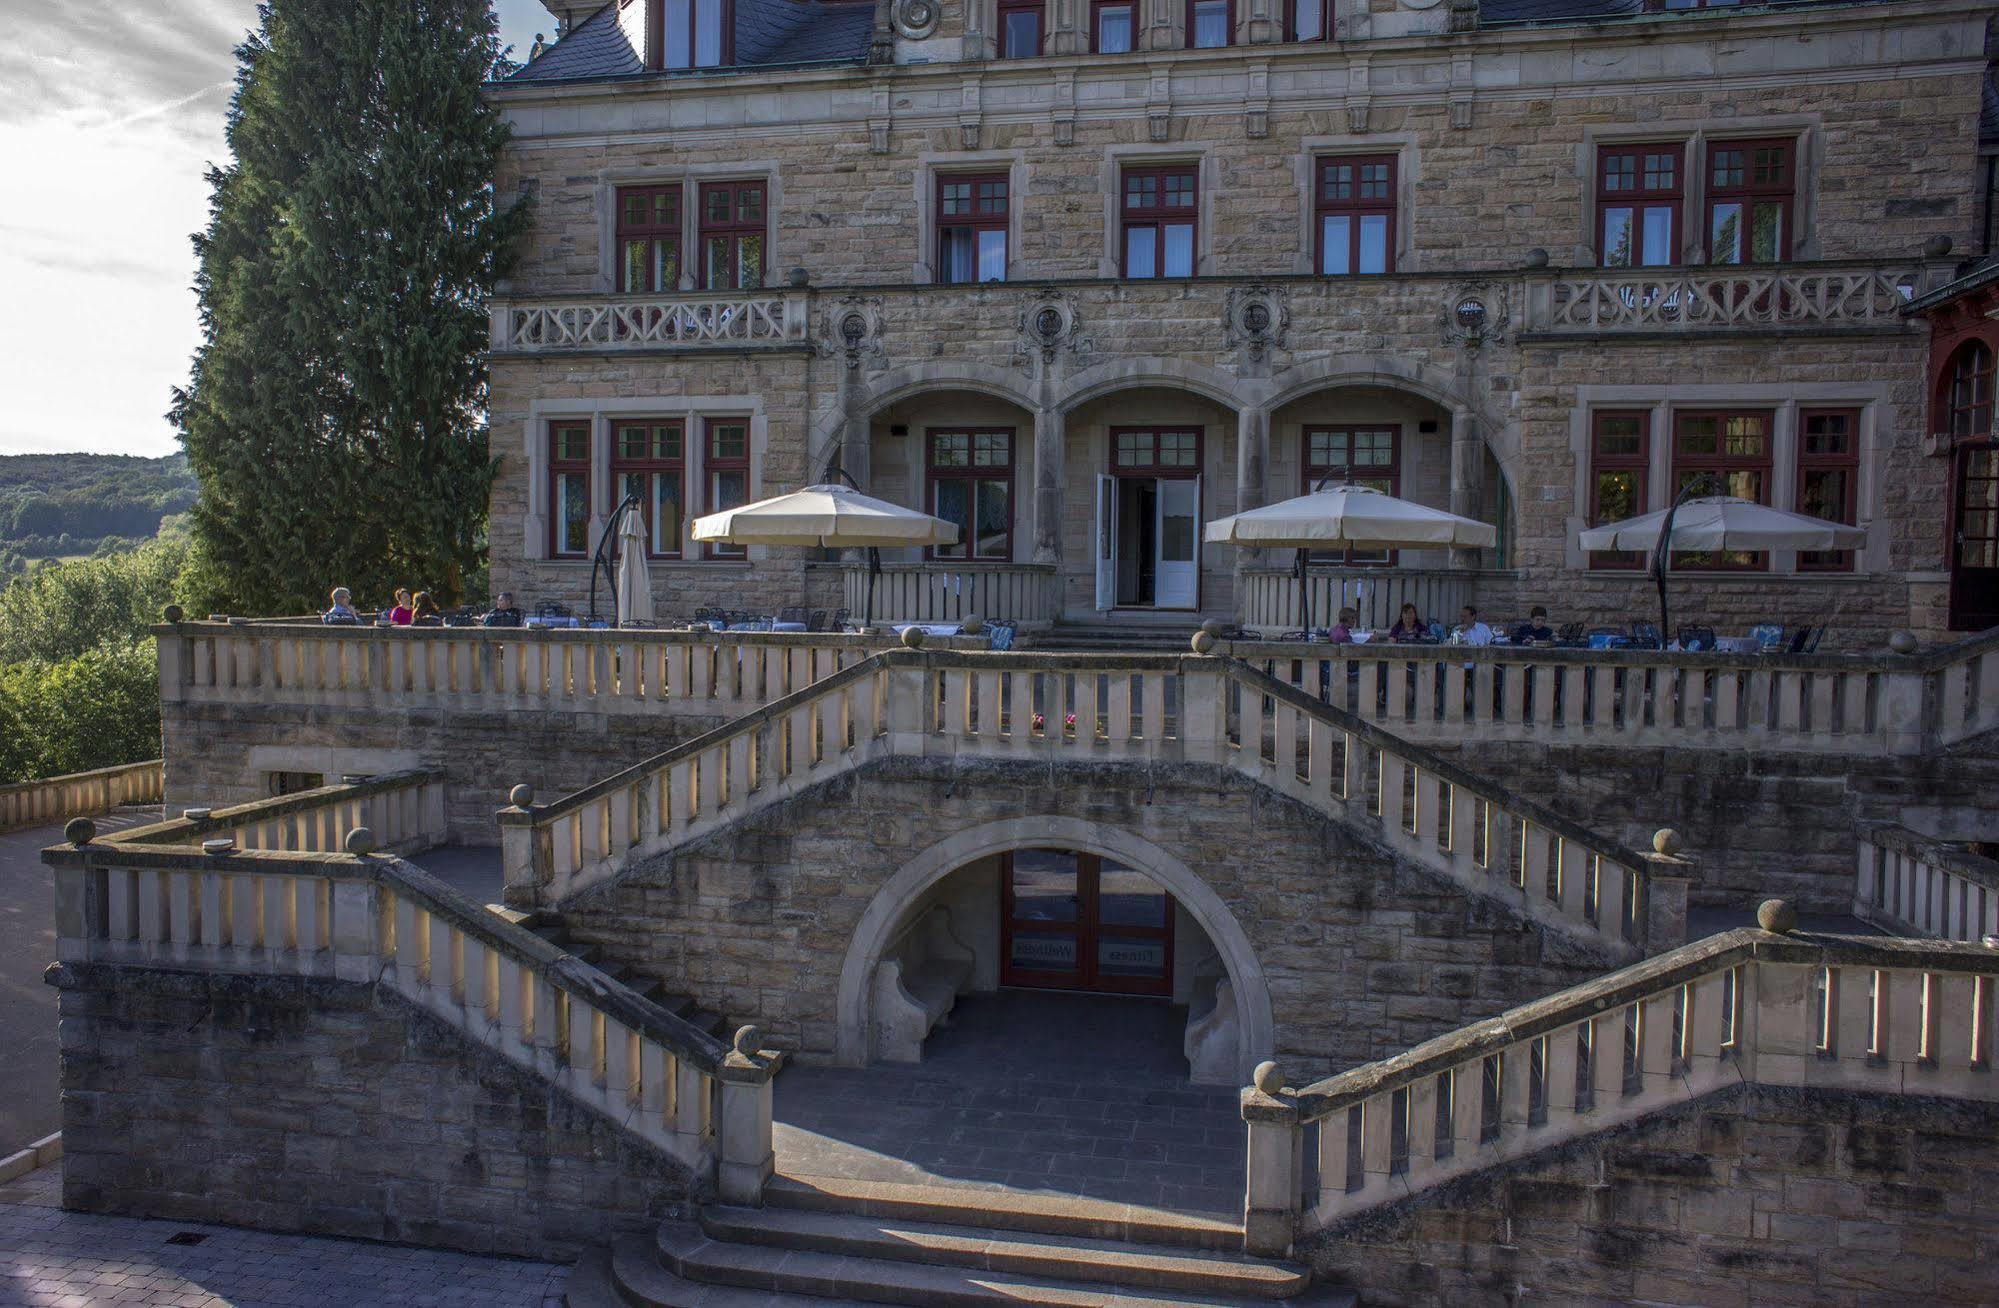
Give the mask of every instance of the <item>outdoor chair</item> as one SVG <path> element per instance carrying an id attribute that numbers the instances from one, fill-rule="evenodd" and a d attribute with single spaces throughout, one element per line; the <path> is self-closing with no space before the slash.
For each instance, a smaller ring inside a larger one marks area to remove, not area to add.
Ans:
<path id="1" fill-rule="evenodd" d="M 1812 632 L 1803 652 L 1808 653 L 1816 653 L 1822 640 L 1830 628 L 1822 624 L 1813 628 Z"/>
<path id="2" fill-rule="evenodd" d="M 809 615 L 808 610 L 802 607 L 785 607 L 778 610 L 777 621 L 804 625 L 808 623 Z"/>
<path id="3" fill-rule="evenodd" d="M 1783 626 L 1776 624 L 1757 624 L 1750 629 L 1749 636 L 1756 641 L 1760 649 L 1765 652 L 1771 652 L 1783 648 L 1786 631 Z"/>
<path id="4" fill-rule="evenodd" d="M 1649 622 L 1633 622 L 1631 632 L 1631 638 L 1634 648 L 1646 650 L 1658 650 L 1664 648 L 1660 630 L 1657 625 Z"/>
<path id="5" fill-rule="evenodd" d="M 829 629 L 833 632 L 844 632 L 848 629 L 849 609 L 841 608 L 834 612 Z"/>
<path id="6" fill-rule="evenodd" d="M 1556 646 L 1560 648 L 1581 648 L 1586 645 L 1584 623 L 1570 623 L 1557 628 Z"/>
<path id="7" fill-rule="evenodd" d="M 574 616 L 571 607 L 559 601 L 546 600 L 538 603 L 535 608 L 535 615 L 542 618 L 566 618 Z"/>
<path id="8" fill-rule="evenodd" d="M 990 651 L 1003 652 L 1012 649 L 1016 628 L 1015 624 L 1010 622 L 988 622 L 985 628 L 990 644 Z"/>
<path id="9" fill-rule="evenodd" d="M 1814 629 L 1811 625 L 1803 625 L 1791 629 L 1790 637 L 1784 646 L 1785 652 L 1791 654 L 1800 654 L 1805 653 Z"/>
<path id="10" fill-rule="evenodd" d="M 1683 626 L 1679 632 L 1679 643 L 1682 650 L 1692 652 L 1713 652 L 1716 648 L 1716 635 L 1712 627 L 1704 626 Z"/>
<path id="11" fill-rule="evenodd" d="M 712 624 L 726 621 L 726 615 L 723 609 L 713 607 L 700 607 L 695 610 L 693 621 L 698 624 Z"/>
<path id="12" fill-rule="evenodd" d="M 828 629 L 828 612 L 824 610 L 813 610 L 806 621 L 807 631 L 811 633 L 825 633 Z"/>

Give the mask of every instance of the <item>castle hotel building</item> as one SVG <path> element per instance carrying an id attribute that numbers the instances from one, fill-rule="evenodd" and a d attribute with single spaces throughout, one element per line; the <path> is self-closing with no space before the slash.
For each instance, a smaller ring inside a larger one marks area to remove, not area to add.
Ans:
<path id="1" fill-rule="evenodd" d="M 528 598 L 579 601 L 612 510 L 629 493 L 642 504 L 662 618 L 715 607 L 859 609 L 860 564 L 837 556 L 695 544 L 692 518 L 846 472 L 869 492 L 961 523 L 959 546 L 888 558 L 880 617 L 1186 625 L 1198 614 L 1274 628 L 1297 625 L 1290 555 L 1202 544 L 1204 522 L 1345 478 L 1498 525 L 1496 549 L 1316 557 L 1317 586 L 1385 622 L 1404 596 L 1446 621 L 1466 602 L 1501 620 L 1546 603 L 1557 620 L 1621 626 L 1655 611 L 1642 557 L 1580 551 L 1581 528 L 1662 508 L 1701 473 L 1742 497 L 1866 528 L 1865 547 L 1836 553 L 1681 554 L 1678 614 L 1728 631 L 1761 622 L 1829 625 L 1832 645 L 1868 645 L 1903 627 L 1929 640 L 1999 622 L 1990 340 L 1957 322 L 1992 241 L 1981 135 L 1991 4 L 1976 0 L 1742 4 L 1684 0 L 547 0 L 561 37 L 490 93 L 514 129 L 498 188 L 534 202 L 533 232 L 493 306 L 493 583 Z"/>

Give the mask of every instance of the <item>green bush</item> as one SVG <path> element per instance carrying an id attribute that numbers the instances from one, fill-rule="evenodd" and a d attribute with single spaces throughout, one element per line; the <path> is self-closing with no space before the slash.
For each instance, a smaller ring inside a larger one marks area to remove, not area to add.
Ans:
<path id="1" fill-rule="evenodd" d="M 55 776 L 140 761 L 160 755 L 160 715 L 155 644 L 149 639 L 108 643 L 59 661 L 32 661 L 0 666 L 0 783 Z"/>
<path id="2" fill-rule="evenodd" d="M 42 568 L 14 579 L 0 593 L 0 665 L 67 661 L 105 643 L 124 644 L 143 638 L 175 595 L 178 579 L 190 565 L 191 545 L 185 531 L 170 528 L 164 535 L 133 550 Z"/>

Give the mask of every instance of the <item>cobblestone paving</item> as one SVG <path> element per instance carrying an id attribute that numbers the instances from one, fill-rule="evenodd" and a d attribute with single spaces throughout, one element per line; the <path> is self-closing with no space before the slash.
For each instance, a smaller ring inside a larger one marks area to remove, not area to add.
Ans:
<path id="1" fill-rule="evenodd" d="M 68 1213 L 61 1209 L 59 1164 L 0 1187 L 0 1308 L 267 1308 L 311 1305 L 315 1308 L 559 1308 L 568 1268 L 548 1264 L 446 1253 L 351 1241 L 268 1234 L 214 1226 Z"/>
<path id="2" fill-rule="evenodd" d="M 960 1188 L 1000 1188 L 1073 1195 L 1189 1212 L 1228 1215 L 1238 1206 L 1247 1146 L 1236 1089 L 1190 1086 L 1181 1047 L 1186 1011 L 1161 1002 L 1079 995 L 1007 991 L 961 998 L 947 1025 L 932 1032 L 919 1067 L 881 1065 L 863 1069 L 800 1066 L 782 1071 L 775 1084 L 778 1169 L 799 1177 L 826 1176 Z"/>

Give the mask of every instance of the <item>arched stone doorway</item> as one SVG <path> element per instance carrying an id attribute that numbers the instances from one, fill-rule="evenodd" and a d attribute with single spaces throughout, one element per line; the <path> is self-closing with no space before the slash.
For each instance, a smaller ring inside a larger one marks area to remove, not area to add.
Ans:
<path id="1" fill-rule="evenodd" d="M 1228 982 L 1236 1029 L 1235 1080 L 1244 1084 L 1250 1067 L 1270 1056 L 1274 1045 L 1274 1020 L 1265 976 L 1246 934 L 1220 897 L 1199 876 L 1169 852 L 1129 832 L 1095 822 L 1055 816 L 1028 816 L 990 823 L 947 837 L 908 862 L 874 895 L 855 930 L 842 962 L 837 999 L 836 1059 L 842 1066 L 865 1067 L 873 1056 L 871 1000 L 876 969 L 933 887 L 971 864 L 1022 848 L 1055 848 L 1078 851 L 1136 869 L 1163 888 L 1211 944 Z"/>

